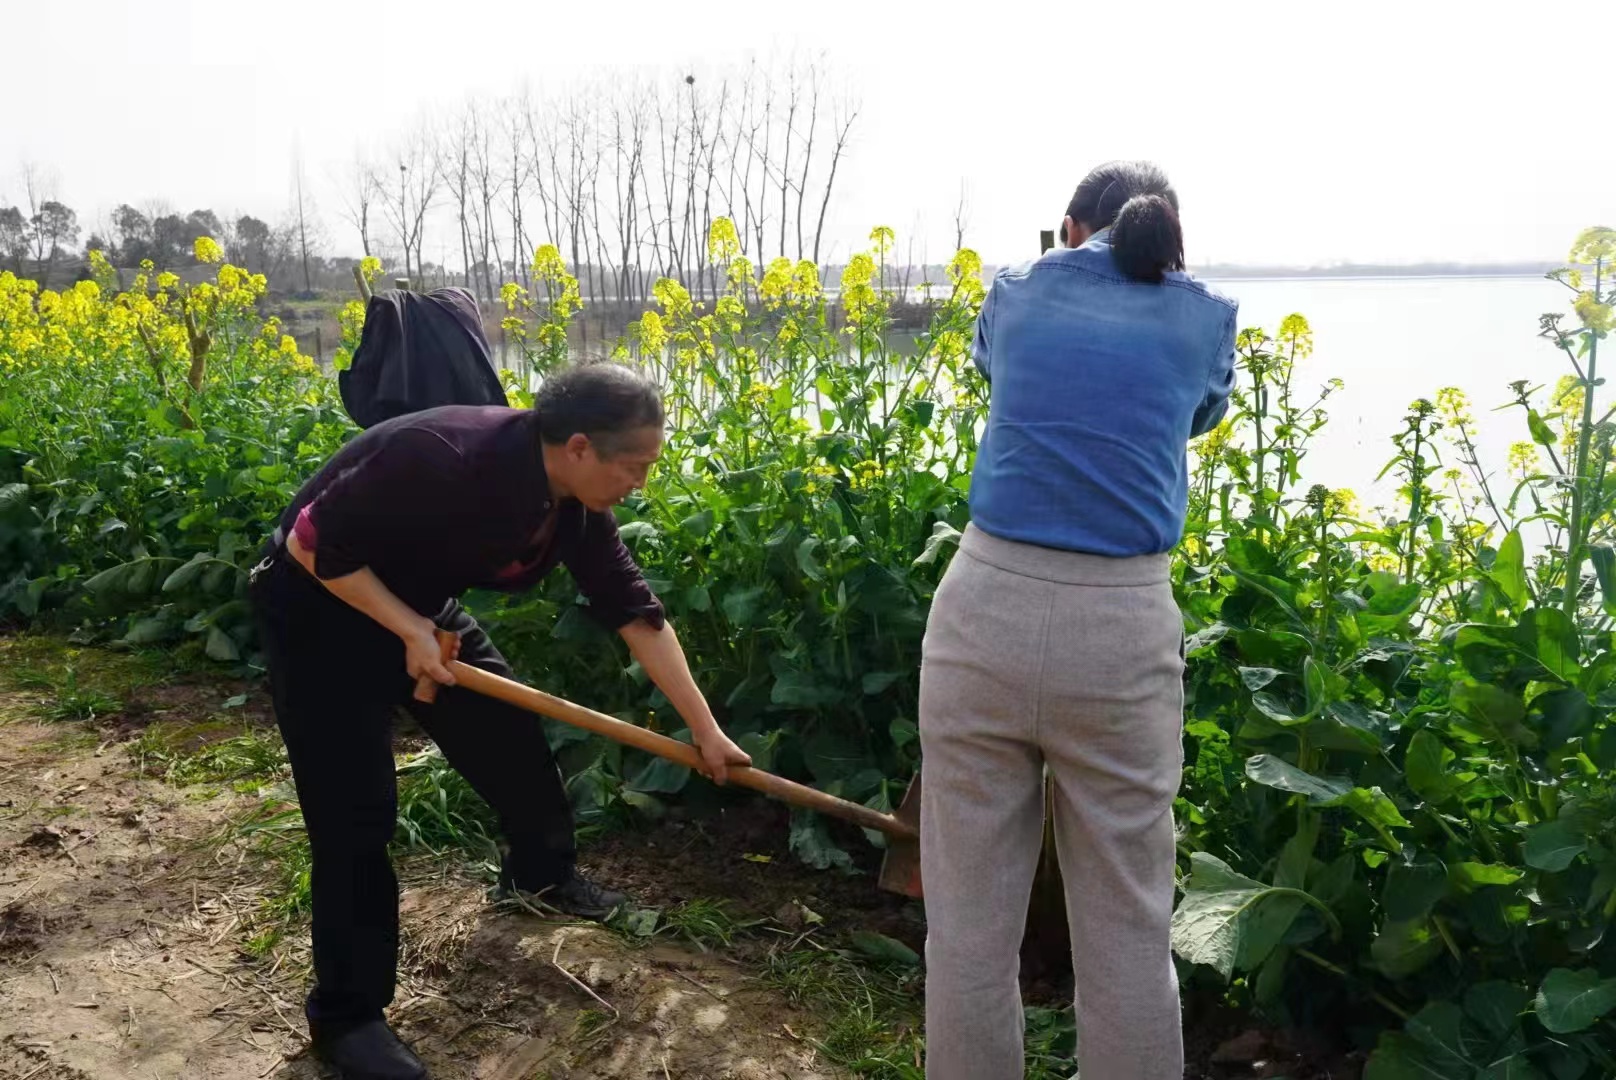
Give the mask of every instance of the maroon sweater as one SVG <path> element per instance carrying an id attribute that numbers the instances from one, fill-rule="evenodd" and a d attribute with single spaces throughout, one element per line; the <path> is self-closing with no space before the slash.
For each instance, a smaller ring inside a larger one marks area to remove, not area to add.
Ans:
<path id="1" fill-rule="evenodd" d="M 439 613 L 448 601 L 473 588 L 513 592 L 530 588 L 559 563 L 566 566 L 589 602 L 586 612 L 609 629 L 617 629 L 638 617 L 660 629 L 665 612 L 619 537 L 613 514 L 590 511 L 574 499 L 558 499 L 551 491 L 542 458 L 539 417 L 533 411 L 489 406 L 446 406 L 379 422 L 350 441 L 301 489 L 282 517 L 281 529 L 314 553 L 316 575 L 323 579 L 341 577 L 367 566 L 409 607 L 428 618 Z"/>

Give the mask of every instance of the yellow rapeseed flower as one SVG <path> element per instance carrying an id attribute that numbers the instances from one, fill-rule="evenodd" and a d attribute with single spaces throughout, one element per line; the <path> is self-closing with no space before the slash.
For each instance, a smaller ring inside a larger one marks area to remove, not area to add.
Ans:
<path id="1" fill-rule="evenodd" d="M 1576 299 L 1573 304 L 1574 311 L 1585 326 L 1598 332 L 1607 333 L 1616 328 L 1616 316 L 1611 305 L 1598 302 L 1592 292 L 1584 291 Z"/>
<path id="2" fill-rule="evenodd" d="M 1527 441 L 1519 441 L 1511 445 L 1508 453 L 1509 467 L 1512 475 L 1521 478 L 1534 474 L 1539 468 L 1539 454 L 1537 444 Z"/>
<path id="3" fill-rule="evenodd" d="M 895 232 L 888 226 L 878 226 L 870 232 L 869 240 L 874 245 L 877 258 L 884 260 L 887 254 L 891 251 L 895 241 Z"/>
<path id="4" fill-rule="evenodd" d="M 685 287 L 676 280 L 664 277 L 655 282 L 652 289 L 653 298 L 662 308 L 669 320 L 676 323 L 689 316 L 692 312 L 691 298 Z"/>
<path id="5" fill-rule="evenodd" d="M 641 350 L 659 355 L 668 341 L 668 334 L 660 316 L 654 311 L 646 311 L 641 315 L 638 325 L 638 334 Z"/>
<path id="6" fill-rule="evenodd" d="M 558 284 L 567 274 L 566 265 L 556 245 L 546 244 L 539 247 L 535 252 L 531 267 L 532 275 L 536 278 Z"/>
<path id="7" fill-rule="evenodd" d="M 875 486 L 886 471 L 880 463 L 872 460 L 864 460 L 854 466 L 850 480 L 851 487 L 856 490 L 866 490 Z"/>
<path id="8" fill-rule="evenodd" d="M 196 239 L 194 245 L 194 255 L 197 262 L 209 264 L 221 262 L 224 257 L 224 252 L 218 243 L 210 237 L 203 236 Z"/>
<path id="9" fill-rule="evenodd" d="M 737 292 L 754 283 L 754 267 L 750 260 L 742 256 L 737 256 L 729 263 L 728 278 L 731 288 Z"/>
<path id="10" fill-rule="evenodd" d="M 841 280 L 841 298 L 850 322 L 856 326 L 864 323 L 879 307 L 879 297 L 872 285 L 876 271 L 873 260 L 866 252 L 854 256 L 844 269 Z"/>
<path id="11" fill-rule="evenodd" d="M 747 313 L 745 305 L 734 295 L 723 295 L 716 300 L 714 316 L 725 332 L 732 334 L 740 332 Z"/>
<path id="12" fill-rule="evenodd" d="M 1577 238 L 1570 253 L 1570 261 L 1574 263 L 1593 264 L 1602 260 L 1608 263 L 1616 258 L 1616 229 L 1596 226 L 1585 229 Z"/>
<path id="13" fill-rule="evenodd" d="M 1559 379 L 1551 399 L 1554 409 L 1561 414 L 1561 448 L 1568 455 L 1574 451 L 1578 440 L 1584 406 L 1584 389 L 1579 379 L 1571 375 L 1565 375 Z"/>
<path id="14" fill-rule="evenodd" d="M 817 264 L 805 259 L 799 261 L 792 270 L 790 287 L 794 299 L 800 303 L 806 304 L 816 301 L 823 293 Z"/>
<path id="15" fill-rule="evenodd" d="M 1298 313 L 1293 313 L 1282 320 L 1279 331 L 1279 346 L 1288 353 L 1293 351 L 1296 358 L 1305 358 L 1311 355 L 1313 348 L 1313 340 L 1310 325 L 1305 317 Z"/>
<path id="16" fill-rule="evenodd" d="M 1470 426 L 1472 419 L 1469 411 L 1470 402 L 1463 390 L 1452 386 L 1439 389 L 1436 396 L 1436 404 L 1445 422 L 1450 425 L 1459 425 Z"/>
<path id="17" fill-rule="evenodd" d="M 1361 516 L 1362 509 L 1356 494 L 1352 489 L 1343 488 L 1330 491 L 1325 499 L 1326 512 L 1335 517 L 1357 518 Z"/>
<path id="18" fill-rule="evenodd" d="M 1234 425 L 1230 420 L 1224 420 L 1193 444 L 1197 454 L 1203 458 L 1210 459 L 1219 455 L 1230 444 L 1234 431 Z"/>
<path id="19" fill-rule="evenodd" d="M 792 287 L 792 266 L 789 260 L 784 258 L 777 258 L 769 263 L 759 288 L 759 293 L 766 305 L 772 310 L 778 308 L 790 295 Z"/>
<path id="20" fill-rule="evenodd" d="M 962 360 L 969 354 L 970 341 L 963 332 L 956 330 L 946 330 L 938 333 L 933 342 L 933 347 L 939 361 L 952 362 Z"/>
<path id="21" fill-rule="evenodd" d="M 810 494 L 829 489 L 833 484 L 838 473 L 834 467 L 822 464 L 818 464 L 807 467 L 804 471 L 805 481 L 804 488 Z"/>
<path id="22" fill-rule="evenodd" d="M 958 251 L 947 267 L 947 273 L 952 285 L 955 297 L 968 305 L 980 303 L 986 290 L 981 278 L 982 264 L 979 254 L 971 249 L 965 248 Z"/>
<path id="23" fill-rule="evenodd" d="M 116 281 L 116 272 L 104 252 L 98 249 L 88 251 L 88 259 L 92 276 L 95 281 L 108 288 L 112 288 Z"/>
<path id="24" fill-rule="evenodd" d="M 1376 550 L 1368 555 L 1365 560 L 1365 564 L 1371 571 L 1379 573 L 1398 573 L 1401 569 L 1401 560 L 1395 555 L 1384 551 Z"/>
<path id="25" fill-rule="evenodd" d="M 709 231 L 708 244 L 709 261 L 718 266 L 726 266 L 740 254 L 740 242 L 734 223 L 727 216 L 714 219 Z"/>

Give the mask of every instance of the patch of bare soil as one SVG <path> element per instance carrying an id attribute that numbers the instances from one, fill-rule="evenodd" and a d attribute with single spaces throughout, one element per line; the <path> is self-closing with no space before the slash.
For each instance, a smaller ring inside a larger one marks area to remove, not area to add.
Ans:
<path id="1" fill-rule="evenodd" d="M 307 952 L 301 932 L 259 959 L 242 951 L 267 886 L 265 870 L 243 845 L 215 842 L 256 801 L 253 796 L 180 789 L 136 776 L 118 731 L 34 720 L 23 697 L 0 695 L 0 1077 L 31 1080 L 108 1079 L 312 1080 L 326 1073 L 308 1057 L 301 1015 Z M 835 1075 L 805 1038 L 813 1024 L 735 962 L 659 940 L 639 948 L 603 928 L 496 910 L 485 901 L 481 883 L 438 879 L 405 886 L 402 907 L 405 941 L 393 1021 L 442 1080 L 529 1080 L 533 1078 L 804 1080 Z"/>

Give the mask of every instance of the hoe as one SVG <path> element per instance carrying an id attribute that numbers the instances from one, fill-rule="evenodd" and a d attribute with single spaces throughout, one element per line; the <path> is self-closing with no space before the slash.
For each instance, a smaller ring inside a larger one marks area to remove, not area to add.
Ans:
<path id="1" fill-rule="evenodd" d="M 896 814 L 883 813 L 753 767 L 732 767 L 727 771 L 730 782 L 804 808 L 838 817 L 862 827 L 883 832 L 889 840 L 879 879 L 881 888 L 914 898 L 922 897 L 919 840 L 921 785 L 918 773 L 912 781 Z M 589 731 L 696 770 L 702 762 L 695 747 L 458 661 L 447 664 L 458 686 Z M 425 676 L 417 684 L 416 697 L 430 701 L 438 685 Z M 452 635 L 438 632 L 447 657 Z"/>

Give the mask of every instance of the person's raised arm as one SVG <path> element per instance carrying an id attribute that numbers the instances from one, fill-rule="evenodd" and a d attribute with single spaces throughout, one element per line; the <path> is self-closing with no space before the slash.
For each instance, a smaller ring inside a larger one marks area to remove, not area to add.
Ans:
<path id="1" fill-rule="evenodd" d="M 750 757 L 724 735 L 693 678 L 678 638 L 667 622 L 664 611 L 620 537 L 613 516 L 609 513 L 589 513 L 582 541 L 567 559 L 567 567 L 590 602 L 586 612 L 599 624 L 618 633 L 649 678 L 661 690 L 685 722 L 704 761 L 703 773 L 722 785 L 726 780 L 727 765 L 750 765 Z"/>
<path id="2" fill-rule="evenodd" d="M 992 341 L 995 292 L 998 286 L 998 279 L 997 276 L 990 282 L 979 310 L 974 333 L 971 353 L 974 363 L 985 380 L 991 384 L 992 380 Z"/>
<path id="3" fill-rule="evenodd" d="M 672 626 L 665 622 L 659 627 L 653 627 L 642 619 L 637 618 L 618 629 L 630 651 L 647 675 L 669 700 L 691 731 L 693 742 L 702 755 L 705 765 L 704 773 L 720 785 L 726 781 L 728 765 L 750 765 L 750 757 L 723 733 L 692 676 L 684 653 Z"/>
<path id="4" fill-rule="evenodd" d="M 1216 352 L 1213 357 L 1202 399 L 1192 418 L 1191 438 L 1207 434 L 1220 423 L 1227 412 L 1230 397 L 1236 381 L 1236 312 L 1231 311 L 1228 315 Z"/>
<path id="5" fill-rule="evenodd" d="M 320 579 L 315 572 L 316 554 L 304 547 L 295 533 L 288 538 L 287 547 L 290 555 L 330 592 L 399 637 L 405 646 L 405 667 L 410 677 L 416 679 L 425 674 L 441 685 L 454 685 L 454 677 L 444 664 L 433 621 L 408 608 L 367 566 L 338 577 Z M 458 654 L 458 637 L 451 653 L 451 659 Z"/>
<path id="6" fill-rule="evenodd" d="M 369 566 L 389 545 L 404 542 L 434 548 L 443 543 L 458 494 L 464 489 L 459 452 L 431 431 L 409 430 L 396 433 L 387 443 L 336 478 L 301 512 L 287 541 L 289 554 L 329 591 L 400 638 L 406 647 L 405 666 L 412 679 L 427 675 L 440 684 L 451 685 L 454 680 L 441 659 L 432 621 L 402 602 Z"/>

